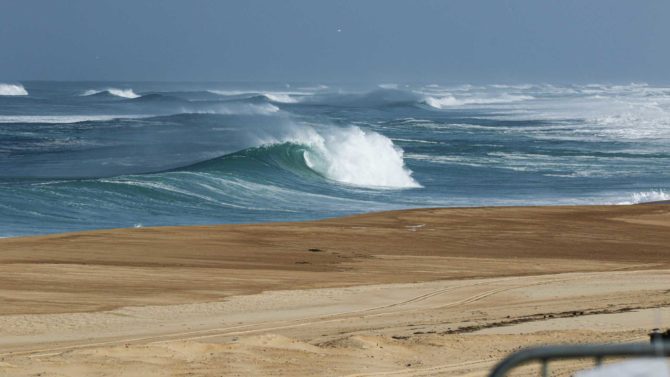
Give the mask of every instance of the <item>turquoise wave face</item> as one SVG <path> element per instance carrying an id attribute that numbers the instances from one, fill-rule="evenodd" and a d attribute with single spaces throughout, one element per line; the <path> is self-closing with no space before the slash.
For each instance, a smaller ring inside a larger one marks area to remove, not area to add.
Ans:
<path id="1" fill-rule="evenodd" d="M 5 88 L 10 95 L 0 95 L 0 237 L 98 228 L 301 220 L 388 209 L 441 206 L 622 203 L 668 199 L 670 151 L 670 89 L 642 85 L 612 86 L 593 85 L 581 86 L 400 86 L 392 89 L 330 88 L 316 85 L 286 86 L 142 83 L 27 83 Z"/>
<path id="2" fill-rule="evenodd" d="M 0 228 L 7 235 L 16 230 L 21 223 L 27 234 L 74 229 L 88 229 L 124 226 L 137 226 L 167 224 L 206 224 L 217 218 L 226 219 L 226 222 L 249 222 L 251 218 L 272 221 L 306 219 L 318 217 L 325 211 L 334 214 L 356 213 L 361 208 L 383 210 L 394 206 L 374 201 L 375 190 L 339 184 L 309 167 L 304 158 L 310 147 L 289 143 L 275 145 L 252 148 L 185 167 L 162 172 L 89 179 L 45 180 L 6 180 L 0 188 L 3 215 L 13 220 L 5 229 Z"/>

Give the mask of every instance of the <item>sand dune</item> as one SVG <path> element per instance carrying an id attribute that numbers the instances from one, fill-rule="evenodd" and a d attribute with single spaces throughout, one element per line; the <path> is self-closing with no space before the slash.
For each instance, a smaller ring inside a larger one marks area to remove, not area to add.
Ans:
<path id="1" fill-rule="evenodd" d="M 666 205 L 630 206 L 431 209 L 390 212 L 303 223 L 122 229 L 0 240 L 0 376 L 183 376 L 260 375 L 389 376 L 484 375 L 494 362 L 519 346 L 539 343 L 642 340 L 652 324 L 669 327 L 670 249 L 670 208 Z"/>

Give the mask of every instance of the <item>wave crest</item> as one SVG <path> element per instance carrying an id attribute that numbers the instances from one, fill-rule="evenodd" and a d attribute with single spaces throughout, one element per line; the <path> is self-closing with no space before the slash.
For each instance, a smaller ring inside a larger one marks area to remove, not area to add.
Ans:
<path id="1" fill-rule="evenodd" d="M 219 104 L 195 110 L 183 109 L 186 113 L 205 114 L 234 115 L 268 115 L 276 113 L 280 111 L 278 107 L 269 103 L 262 103 L 258 104 L 250 103 L 227 103 L 225 104 Z"/>
<path id="2" fill-rule="evenodd" d="M 374 189 L 402 189 L 423 187 L 412 177 L 412 171 L 404 165 L 404 152 L 388 138 L 375 132 L 367 131 L 357 127 L 337 128 L 316 127 L 294 124 L 283 130 L 278 135 L 257 139 L 254 146 L 243 150 L 181 168 L 175 170 L 184 171 L 194 171 L 206 170 L 229 174 L 242 166 L 242 176 L 256 170 L 270 168 L 274 177 L 281 171 L 287 171 L 306 178 L 323 178 L 349 186 L 364 187 Z M 262 162 L 262 167 L 247 165 L 253 161 Z M 269 175 L 263 179 L 271 179 Z"/>
<path id="3" fill-rule="evenodd" d="M 534 99 L 534 97 L 525 95 L 514 95 L 507 94 L 497 97 L 483 97 L 479 98 L 475 97 L 467 98 L 457 98 L 452 95 L 436 96 L 426 96 L 423 101 L 428 106 L 438 109 L 443 109 L 451 107 L 471 105 L 482 105 L 506 103 L 516 102 Z"/>
<path id="4" fill-rule="evenodd" d="M 81 96 L 88 96 L 100 94 L 104 93 L 107 94 L 119 97 L 133 99 L 141 97 L 132 90 L 134 89 L 126 89 L 110 88 L 100 90 L 88 90 L 81 94 Z"/>
<path id="5" fill-rule="evenodd" d="M 29 94 L 25 88 L 20 84 L 10 84 L 0 83 L 0 96 L 26 96 Z"/>
<path id="6" fill-rule="evenodd" d="M 293 97 L 289 94 L 283 93 L 264 93 L 263 96 L 267 98 L 270 101 L 280 103 L 299 103 L 298 99 L 297 99 Z"/>
<path id="7" fill-rule="evenodd" d="M 304 159 L 307 166 L 314 171 L 327 178 L 347 185 L 376 188 L 416 188 L 422 186 L 412 178 L 412 172 L 405 166 L 403 158 L 404 150 L 394 145 L 389 138 L 375 132 L 365 131 L 357 127 L 351 127 L 342 129 L 329 129 L 319 132 L 313 128 L 307 128 L 299 130 L 282 141 L 304 145 L 308 148 L 304 151 Z"/>
<path id="8" fill-rule="evenodd" d="M 264 98 L 265 100 L 277 103 L 284 103 L 288 104 L 301 102 L 299 99 L 294 96 L 307 96 L 313 94 L 308 92 L 260 92 L 237 90 L 208 90 L 209 93 L 212 93 L 217 95 L 229 97 L 244 96 L 251 96 L 251 98 L 258 96 Z"/>

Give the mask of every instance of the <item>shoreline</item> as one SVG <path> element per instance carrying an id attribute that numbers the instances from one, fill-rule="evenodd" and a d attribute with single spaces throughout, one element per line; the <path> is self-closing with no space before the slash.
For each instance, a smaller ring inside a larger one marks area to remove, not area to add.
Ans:
<path id="1" fill-rule="evenodd" d="M 575 208 L 632 206 L 663 205 L 670 205 L 670 200 L 663 200 L 659 201 L 655 201 L 635 203 L 617 204 L 587 204 L 571 205 L 567 204 L 549 205 L 518 205 L 510 206 L 506 205 L 494 206 L 468 206 L 446 207 L 417 207 L 389 210 L 365 212 L 346 215 L 305 220 L 287 221 L 274 221 L 231 223 L 194 224 L 180 225 L 170 225 L 140 226 L 112 228 L 105 228 L 87 229 L 48 233 L 42 233 L 11 236 L 0 236 L 0 240 L 7 239 L 23 239 L 37 237 L 44 237 L 75 234 L 82 234 L 96 232 L 132 230 L 137 229 L 183 228 L 202 227 L 250 226 L 259 225 L 286 224 L 298 224 L 337 220 L 344 220 L 361 216 L 374 215 L 381 215 L 389 213 L 400 212 L 428 210 L 448 210 L 489 209 L 504 208 L 509 209 L 520 208 Z"/>

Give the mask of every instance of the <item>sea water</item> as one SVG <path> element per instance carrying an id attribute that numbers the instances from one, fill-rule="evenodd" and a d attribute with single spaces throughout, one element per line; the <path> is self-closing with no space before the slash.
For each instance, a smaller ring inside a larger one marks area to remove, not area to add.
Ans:
<path id="1" fill-rule="evenodd" d="M 670 199 L 670 88 L 641 84 L 617 85 L 488 85 L 384 84 L 377 86 L 324 84 L 70 82 L 0 82 L 0 233 L 2 237 L 89 229 L 122 227 L 304 220 L 383 210 L 422 207 L 587 204 L 623 204 Z"/>

